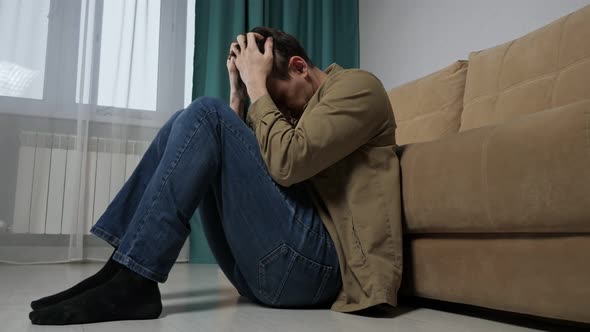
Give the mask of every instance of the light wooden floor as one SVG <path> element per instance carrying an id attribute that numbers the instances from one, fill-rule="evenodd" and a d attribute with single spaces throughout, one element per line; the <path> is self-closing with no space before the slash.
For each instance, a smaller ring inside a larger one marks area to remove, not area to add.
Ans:
<path id="1" fill-rule="evenodd" d="M 463 331 L 538 331 L 543 325 L 518 322 L 511 324 L 501 321 L 424 308 L 403 308 L 402 313 L 394 317 L 379 318 L 339 313 L 329 310 L 294 310 L 263 308 L 240 296 L 216 265 L 176 264 L 170 274 L 168 281 L 160 286 L 164 309 L 159 319 L 139 321 L 125 321 L 63 326 L 42 326 L 32 325 L 28 317 L 31 301 L 63 290 L 98 271 L 104 263 L 84 263 L 78 264 L 22 265 L 0 264 L 0 332 L 39 331 L 136 331 L 140 332 L 161 331 L 179 332 L 212 331 L 285 331 L 358 331 L 362 332 L 385 331 L 403 332 L 408 331 L 458 332 Z"/>

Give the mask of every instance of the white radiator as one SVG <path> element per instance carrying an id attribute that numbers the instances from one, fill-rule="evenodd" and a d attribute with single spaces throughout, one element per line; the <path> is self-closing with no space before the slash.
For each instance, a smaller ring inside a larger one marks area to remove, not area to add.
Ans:
<path id="1" fill-rule="evenodd" d="M 75 178 L 78 172 L 80 152 L 76 150 L 76 136 L 26 131 L 20 133 L 20 140 L 17 182 L 15 197 L 14 217 L 12 227 L 12 233 L 57 234 L 71 234 L 75 216 L 73 207 L 78 198 L 76 188 L 77 182 Z M 86 234 L 101 215 L 136 167 L 150 143 L 146 141 L 118 140 L 89 136 L 85 178 L 87 186 L 86 205 L 89 209 L 79 217 L 84 219 Z"/>

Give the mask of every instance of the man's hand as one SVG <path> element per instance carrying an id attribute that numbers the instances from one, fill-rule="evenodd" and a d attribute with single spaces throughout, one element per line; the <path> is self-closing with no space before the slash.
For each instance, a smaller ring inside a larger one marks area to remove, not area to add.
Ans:
<path id="1" fill-rule="evenodd" d="M 228 57 L 226 62 L 226 66 L 228 70 L 230 86 L 230 106 L 234 111 L 237 114 L 241 117 L 243 117 L 243 110 L 248 96 L 246 88 L 240 77 L 240 74 L 235 64 L 235 60 L 236 58 L 235 53 L 238 44 L 235 42 L 230 45 L 230 49 Z"/>
<path id="2" fill-rule="evenodd" d="M 236 54 L 235 64 L 240 76 L 246 87 L 249 96 L 252 103 L 268 93 L 266 85 L 267 80 L 272 70 L 273 60 L 273 42 L 271 37 L 267 38 L 265 42 L 264 53 L 260 53 L 255 40 L 265 38 L 261 35 L 256 33 L 248 33 L 247 36 L 240 35 L 236 38 L 240 49 L 231 50 Z M 247 46 L 246 44 L 247 37 Z"/>

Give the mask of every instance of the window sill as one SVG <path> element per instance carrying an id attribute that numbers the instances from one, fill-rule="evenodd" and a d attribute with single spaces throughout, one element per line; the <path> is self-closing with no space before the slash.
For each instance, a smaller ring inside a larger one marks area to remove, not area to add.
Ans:
<path id="1" fill-rule="evenodd" d="M 174 112 L 172 111 L 149 111 L 133 109 L 126 109 L 113 107 L 97 106 L 82 104 L 77 104 L 59 105 L 42 100 L 20 98 L 0 96 L 0 114 L 4 114 L 53 119 L 72 120 L 76 121 L 81 120 L 110 124 L 129 125 L 159 129 Z"/>

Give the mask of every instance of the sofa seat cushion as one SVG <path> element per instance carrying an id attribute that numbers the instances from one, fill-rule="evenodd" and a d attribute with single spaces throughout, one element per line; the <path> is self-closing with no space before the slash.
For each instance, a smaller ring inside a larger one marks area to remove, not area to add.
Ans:
<path id="1" fill-rule="evenodd" d="M 590 100 L 577 103 L 524 116 L 503 124 L 486 126 L 461 132 L 436 141 L 417 143 L 400 146 L 397 151 L 400 158 L 402 178 L 402 195 L 405 229 L 409 233 L 432 233 L 549 232 L 590 232 Z"/>

